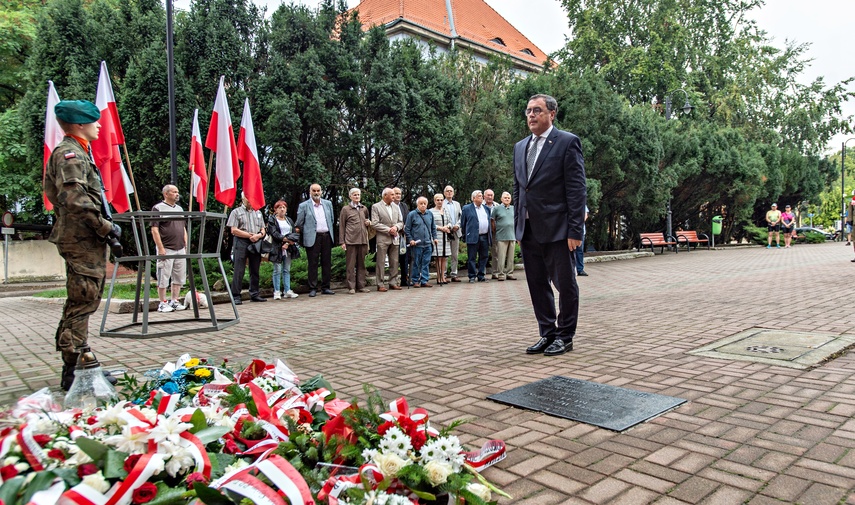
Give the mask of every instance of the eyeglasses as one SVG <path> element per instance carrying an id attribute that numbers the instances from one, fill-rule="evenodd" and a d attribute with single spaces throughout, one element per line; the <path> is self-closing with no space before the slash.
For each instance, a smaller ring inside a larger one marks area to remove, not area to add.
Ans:
<path id="1" fill-rule="evenodd" d="M 529 108 L 525 109 L 524 114 L 526 116 L 532 115 L 532 114 L 536 116 L 541 114 L 545 112 L 544 110 L 539 107 L 534 107 L 536 108 Z"/>

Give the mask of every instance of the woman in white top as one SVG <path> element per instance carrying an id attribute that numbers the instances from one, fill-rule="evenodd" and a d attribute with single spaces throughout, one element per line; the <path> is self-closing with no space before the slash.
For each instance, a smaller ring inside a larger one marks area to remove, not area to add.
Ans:
<path id="1" fill-rule="evenodd" d="M 451 243 L 449 234 L 451 233 L 451 219 L 448 208 L 443 206 L 444 197 L 440 194 L 435 194 L 434 199 L 435 207 L 430 209 L 434 217 L 434 220 L 437 231 L 436 235 L 437 241 L 433 251 L 432 256 L 436 258 L 437 278 L 436 282 L 441 285 L 448 282 L 445 277 L 447 260 L 451 253 Z"/>

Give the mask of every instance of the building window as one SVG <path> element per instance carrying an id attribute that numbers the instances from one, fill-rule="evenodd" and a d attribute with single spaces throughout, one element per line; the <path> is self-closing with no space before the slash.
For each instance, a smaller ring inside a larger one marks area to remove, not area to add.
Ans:
<path id="1" fill-rule="evenodd" d="M 523 53 L 532 56 L 534 56 L 534 54 L 530 49 L 526 48 L 525 48 L 520 51 Z"/>
<path id="2" fill-rule="evenodd" d="M 492 42 L 502 46 L 506 46 L 506 45 L 502 39 L 498 37 L 494 37 L 496 38 L 490 39 L 490 42 Z"/>

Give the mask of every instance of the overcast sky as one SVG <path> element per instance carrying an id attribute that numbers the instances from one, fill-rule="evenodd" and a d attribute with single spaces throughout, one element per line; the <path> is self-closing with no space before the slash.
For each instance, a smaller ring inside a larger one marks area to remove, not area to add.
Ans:
<path id="1" fill-rule="evenodd" d="M 845 40 L 855 18 L 855 0 L 767 0 L 765 6 L 755 12 L 754 16 L 761 28 L 767 31 L 776 46 L 784 47 L 786 40 L 812 44 L 807 54 L 814 61 L 803 76 L 804 83 L 811 82 L 818 76 L 824 76 L 826 85 L 838 82 L 855 75 L 855 56 L 851 51 L 853 46 Z M 547 54 L 563 47 L 568 32 L 566 16 L 558 0 L 484 0 Z M 269 14 L 281 4 L 283 0 L 254 0 L 258 3 L 267 3 Z M 839 135 L 833 139 L 829 149 L 840 150 L 842 140 L 850 136 Z M 855 115 L 855 102 L 850 101 L 844 105 L 845 115 Z M 313 7 L 319 4 L 319 0 L 293 0 L 298 3 Z M 176 8 L 187 8 L 188 0 L 176 0 Z M 350 7 L 356 6 L 360 0 L 347 0 Z M 855 85 L 850 85 L 850 90 L 855 90 Z"/>

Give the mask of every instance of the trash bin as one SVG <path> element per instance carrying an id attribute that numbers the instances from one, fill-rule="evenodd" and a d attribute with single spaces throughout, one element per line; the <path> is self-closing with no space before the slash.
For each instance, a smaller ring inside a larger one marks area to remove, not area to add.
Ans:
<path id="1" fill-rule="evenodd" d="M 712 234 L 717 235 L 721 234 L 723 220 L 722 216 L 714 216 L 712 219 Z"/>

